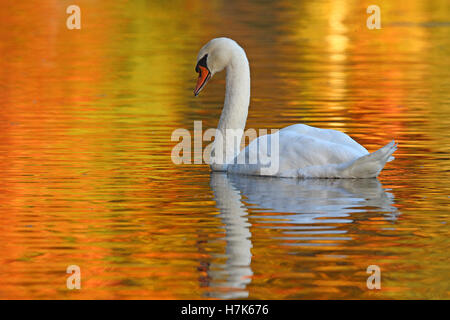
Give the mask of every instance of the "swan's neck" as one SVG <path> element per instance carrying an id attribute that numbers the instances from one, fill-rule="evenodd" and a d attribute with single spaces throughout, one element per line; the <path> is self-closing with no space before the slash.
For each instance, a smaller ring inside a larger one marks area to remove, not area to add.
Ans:
<path id="1" fill-rule="evenodd" d="M 245 128 L 248 112 L 250 97 L 250 71 L 248 61 L 243 48 L 234 50 L 229 63 L 226 68 L 226 91 L 224 105 L 217 129 L 220 132 L 222 139 L 218 139 L 219 133 L 218 131 L 216 134 L 215 146 L 216 158 L 221 154 L 222 164 L 213 162 L 211 166 L 213 170 L 221 171 L 226 169 L 226 164 L 233 162 L 233 159 L 239 154 L 242 135 Z M 218 143 L 222 143 L 222 148 L 218 147 Z"/>

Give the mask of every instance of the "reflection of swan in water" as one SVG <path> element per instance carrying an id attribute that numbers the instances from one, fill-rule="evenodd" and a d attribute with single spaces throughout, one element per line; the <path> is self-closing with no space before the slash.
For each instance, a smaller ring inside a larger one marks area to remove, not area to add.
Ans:
<path id="1" fill-rule="evenodd" d="M 247 284 L 251 282 L 252 271 L 250 267 L 251 259 L 251 249 L 252 245 L 251 241 L 250 224 L 247 217 L 247 210 L 241 201 L 241 196 L 239 190 L 232 186 L 226 174 L 222 173 L 211 173 L 211 187 L 214 193 L 214 198 L 217 206 L 220 211 L 219 216 L 224 224 L 225 231 L 226 251 L 225 256 L 226 260 L 223 265 L 211 264 L 208 274 L 213 280 L 210 286 L 216 286 L 223 289 L 216 292 L 211 292 L 211 296 L 223 298 L 244 298 L 248 296 L 248 292 L 245 289 Z"/>
<path id="2" fill-rule="evenodd" d="M 339 222 L 333 218 L 348 217 L 351 213 L 374 210 L 388 212 L 387 219 L 395 219 L 397 210 L 393 205 L 393 195 L 384 191 L 380 182 L 376 179 L 285 179 L 265 177 L 246 177 L 235 175 L 229 175 L 228 177 L 232 184 L 239 188 L 240 192 L 246 197 L 245 202 L 258 211 L 268 211 L 278 213 L 291 213 L 283 218 L 288 218 L 292 223 L 325 223 L 327 218 L 334 219 L 328 222 Z M 320 218 L 319 222 L 315 218 Z"/>
<path id="3" fill-rule="evenodd" d="M 383 212 L 386 220 L 395 220 L 398 214 L 397 210 L 393 205 L 393 195 L 384 191 L 380 182 L 376 179 L 311 179 L 299 180 L 252 176 L 232 175 L 216 172 L 211 174 L 211 187 L 214 193 L 214 199 L 220 212 L 219 216 L 224 224 L 225 232 L 226 250 L 225 257 L 221 255 L 215 255 L 213 260 L 221 262 L 211 263 L 208 273 L 211 280 L 210 286 L 218 289 L 210 292 L 210 296 L 224 298 L 244 298 L 248 296 L 247 286 L 251 281 L 252 271 L 250 266 L 252 257 L 251 250 L 252 246 L 250 228 L 247 214 L 249 208 L 254 212 L 272 212 L 273 216 L 264 215 L 263 218 L 272 218 L 284 223 L 298 225 L 299 230 L 318 229 L 310 224 L 326 224 L 327 233 L 333 233 L 328 229 L 336 227 L 332 224 L 352 223 L 353 219 L 352 215 L 373 211 Z M 351 240 L 351 238 L 336 238 L 340 240 Z M 251 218 L 258 218 L 257 214 Z M 226 258 L 223 263 L 221 258 Z"/>

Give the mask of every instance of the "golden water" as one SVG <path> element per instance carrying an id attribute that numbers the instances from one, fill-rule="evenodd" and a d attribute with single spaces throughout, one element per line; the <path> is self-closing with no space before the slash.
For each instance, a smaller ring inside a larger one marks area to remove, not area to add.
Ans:
<path id="1" fill-rule="evenodd" d="M 450 110 L 450 11 L 448 0 L 376 1 L 381 8 L 382 30 L 366 29 L 367 8 L 373 1 L 342 0 L 332 1 L 77 1 L 82 13 L 82 30 L 67 30 L 65 9 L 73 1 L 11 1 L 0 1 L 0 175 L 0 298 L 171 299 L 190 298 L 352 299 L 449 298 Z M 193 129 L 193 121 L 202 119 L 204 129 L 216 127 L 224 97 L 224 74 L 216 76 L 197 99 L 191 94 L 197 78 L 194 70 L 197 51 L 209 38 L 226 35 L 238 41 L 246 50 L 251 64 L 252 96 L 247 128 L 280 128 L 297 122 L 347 132 L 371 152 L 394 138 L 400 143 L 395 161 L 388 163 L 378 180 L 352 181 L 305 181 L 212 175 L 206 165 L 174 165 L 171 160 L 171 132 L 177 128 Z M 66 267 L 73 264 L 81 267 L 81 290 L 66 289 Z M 368 290 L 366 268 L 373 264 L 381 267 L 381 290 Z"/>

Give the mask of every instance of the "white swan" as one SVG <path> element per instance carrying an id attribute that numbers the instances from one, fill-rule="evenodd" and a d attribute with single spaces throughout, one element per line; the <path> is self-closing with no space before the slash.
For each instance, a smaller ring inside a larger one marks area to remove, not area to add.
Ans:
<path id="1" fill-rule="evenodd" d="M 275 134 L 261 136 L 253 141 L 240 153 L 230 132 L 237 138 L 239 146 L 246 123 L 250 98 L 250 74 L 249 65 L 245 52 L 235 41 L 228 38 L 217 38 L 208 42 L 200 51 L 197 58 L 196 72 L 200 74 L 194 92 L 196 97 L 211 77 L 216 73 L 226 69 L 226 92 L 223 110 L 219 122 L 214 143 L 212 148 L 213 154 L 210 163 L 212 171 L 222 171 L 250 175 L 267 175 L 283 177 L 316 178 L 370 178 L 377 177 L 387 161 L 393 160 L 392 154 L 397 148 L 394 140 L 375 152 L 369 153 L 366 149 L 344 133 L 329 129 L 321 129 L 301 124 L 292 125 L 282 129 Z M 272 155 L 272 147 L 275 143 L 278 147 L 276 157 L 276 170 L 263 170 L 274 163 L 268 164 L 262 160 Z M 239 155 L 242 159 L 245 154 L 248 163 L 238 162 Z M 250 159 L 258 159 L 249 164 Z"/>

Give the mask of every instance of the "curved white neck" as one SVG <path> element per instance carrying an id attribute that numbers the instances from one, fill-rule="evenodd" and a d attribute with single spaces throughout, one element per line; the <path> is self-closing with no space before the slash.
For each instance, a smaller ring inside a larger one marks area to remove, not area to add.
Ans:
<path id="1" fill-rule="evenodd" d="M 226 164 L 231 163 L 235 157 L 239 154 L 243 130 L 245 129 L 250 99 L 250 72 L 248 60 L 243 49 L 237 46 L 232 52 L 230 61 L 226 67 L 226 89 L 224 105 L 217 129 L 222 136 L 222 142 L 219 138 L 219 132 L 216 133 L 215 147 L 216 157 L 221 153 L 224 164 L 216 163 L 211 163 L 211 168 L 216 171 L 222 171 L 226 170 Z M 223 143 L 223 148 L 218 147 L 218 143 Z M 233 134 L 236 138 L 234 144 L 232 140 Z"/>

